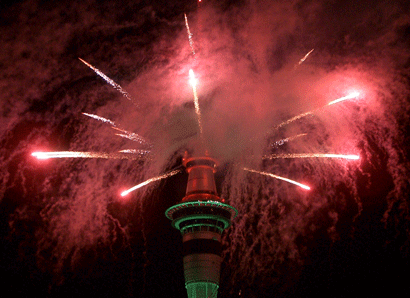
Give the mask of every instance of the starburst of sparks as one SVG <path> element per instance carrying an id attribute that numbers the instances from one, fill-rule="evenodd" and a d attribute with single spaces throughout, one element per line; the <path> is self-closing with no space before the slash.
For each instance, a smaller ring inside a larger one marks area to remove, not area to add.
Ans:
<path id="1" fill-rule="evenodd" d="M 131 149 L 124 149 L 115 153 L 93 152 L 66 151 L 48 152 L 34 152 L 31 154 L 39 159 L 62 158 L 91 158 L 114 159 L 120 159 L 139 160 L 146 157 L 150 152 L 149 150 Z M 308 158 L 335 158 L 351 160 L 358 160 L 361 156 L 327 153 L 294 153 L 292 154 L 274 154 L 261 156 L 263 160 L 271 159 Z M 84 115 L 111 125 L 113 129 L 120 131 L 116 135 L 139 143 L 145 145 L 150 145 L 147 140 L 135 133 L 123 129 L 117 126 L 115 122 L 100 116 L 83 112 Z M 189 71 L 189 82 L 192 88 L 195 111 L 197 118 L 201 141 L 204 145 L 203 132 L 203 128 L 201 118 L 201 111 L 199 105 L 199 100 L 196 87 L 197 87 L 198 81 L 192 68 Z M 332 101 L 320 108 L 297 115 L 277 125 L 274 129 L 278 129 L 306 116 L 312 115 L 319 110 L 327 106 L 342 102 L 346 100 L 356 98 L 361 94 L 356 91 Z M 180 168 L 152 178 L 151 178 L 121 193 L 121 196 L 125 196 L 131 192 L 151 183 L 160 180 L 173 176 L 181 172 Z M 98 69 L 80 58 L 78 59 L 89 67 L 109 84 L 124 95 L 127 99 L 132 100 L 131 96 L 118 84 L 108 77 Z M 290 179 L 267 172 L 259 171 L 244 167 L 245 171 L 271 177 L 277 179 L 296 185 L 304 189 L 309 190 L 309 186 Z M 192 53 L 195 59 L 195 50 L 193 41 L 186 14 L 184 14 L 185 20 L 185 24 Z M 270 146 L 276 147 L 300 137 L 308 135 L 303 133 L 277 141 Z M 301 65 L 314 50 L 313 48 L 299 61 L 298 65 Z"/>

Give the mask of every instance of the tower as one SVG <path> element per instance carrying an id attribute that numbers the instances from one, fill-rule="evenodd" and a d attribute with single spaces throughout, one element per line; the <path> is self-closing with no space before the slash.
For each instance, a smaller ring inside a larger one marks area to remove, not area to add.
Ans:
<path id="1" fill-rule="evenodd" d="M 172 220 L 172 225 L 180 231 L 182 235 L 183 245 L 183 261 L 185 281 L 185 285 L 188 294 L 188 298 L 216 298 L 219 286 L 220 272 L 220 267 L 222 259 L 221 237 L 224 230 L 230 226 L 231 221 L 237 214 L 237 210 L 231 206 L 223 203 L 217 194 L 214 176 L 217 164 L 216 160 L 208 156 L 198 157 L 191 157 L 185 156 L 183 163 L 188 173 L 188 180 L 186 194 L 181 203 L 175 205 L 166 210 L 166 216 Z"/>

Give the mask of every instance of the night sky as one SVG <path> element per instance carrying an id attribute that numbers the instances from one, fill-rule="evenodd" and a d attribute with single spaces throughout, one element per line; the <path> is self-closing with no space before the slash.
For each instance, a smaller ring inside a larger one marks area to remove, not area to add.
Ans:
<path id="1" fill-rule="evenodd" d="M 410 4 L 405 1 L 245 1 L 203 0 L 200 6 L 195 0 L 177 1 L 69 1 L 3 1 L 0 7 L 0 271 L 2 278 L 2 296 L 85 297 L 186 297 L 183 278 L 181 237 L 164 215 L 165 210 L 183 199 L 188 175 L 184 172 L 150 184 L 122 197 L 121 192 L 141 182 L 179 167 L 185 151 L 198 156 L 206 150 L 220 162 L 215 178 L 220 197 L 240 212 L 223 238 L 224 250 L 219 297 L 368 297 L 387 295 L 394 297 L 410 289 L 408 277 L 410 254 L 410 124 Z M 150 151 L 135 159 L 71 158 L 39 160 L 30 154 L 36 151 L 77 151 L 115 154 L 126 149 Z M 360 160 L 333 158 L 262 158 L 274 154 L 299 154 L 304 153 L 359 154 Z M 190 68 L 196 73 L 203 139 L 202 143 L 189 77 Z M 275 178 L 249 171 L 244 168 L 286 177 L 311 186 L 309 191 Z M 115 88 L 78 58 L 88 62 L 122 87 Z M 331 105 L 327 103 L 357 91 L 359 96 Z M 140 136 L 144 142 L 118 135 L 125 131 Z M 188 38 L 184 13 L 187 17 L 192 37 Z M 100 120 L 82 114 L 100 115 Z"/>

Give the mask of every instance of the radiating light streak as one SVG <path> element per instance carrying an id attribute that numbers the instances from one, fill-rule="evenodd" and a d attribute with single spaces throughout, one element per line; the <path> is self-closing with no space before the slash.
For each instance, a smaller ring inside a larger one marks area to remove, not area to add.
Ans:
<path id="1" fill-rule="evenodd" d="M 192 53 L 195 59 L 195 51 L 193 39 L 192 37 L 193 35 L 190 31 L 190 30 L 187 17 L 185 13 L 184 15 L 185 19 L 185 24 L 187 31 L 188 36 L 189 44 L 191 48 Z"/>
<path id="2" fill-rule="evenodd" d="M 357 98 L 360 94 L 360 93 L 356 91 L 351 93 L 346 96 L 340 98 L 330 102 L 327 104 L 328 106 L 342 101 L 350 99 Z"/>
<path id="3" fill-rule="evenodd" d="M 81 113 L 84 115 L 103 122 L 106 123 L 108 123 L 114 127 L 116 127 L 116 124 L 112 121 L 103 117 L 97 115 L 86 113 Z"/>
<path id="4" fill-rule="evenodd" d="M 314 50 L 313 48 L 312 50 L 311 50 L 301 59 L 300 60 L 298 63 L 298 65 L 302 64 L 307 58 Z"/>
<path id="5" fill-rule="evenodd" d="M 189 77 L 190 77 L 189 81 L 193 89 L 195 111 L 197 115 L 198 123 L 200 131 L 200 136 L 202 140 L 203 138 L 203 130 L 201 120 L 201 112 L 199 106 L 199 101 L 196 90 L 197 80 L 195 76 L 194 72 L 191 68 L 189 71 Z"/>
<path id="6" fill-rule="evenodd" d="M 291 141 L 300 137 L 306 136 L 308 134 L 304 133 L 303 134 L 299 134 L 294 136 L 283 139 L 282 139 L 271 144 L 271 147 L 277 147 L 283 145 L 284 145 L 284 143 Z"/>
<path id="7" fill-rule="evenodd" d="M 289 124 L 297 120 L 307 116 L 312 115 L 316 112 L 322 109 L 327 106 L 333 105 L 333 104 L 337 103 L 350 99 L 357 98 L 360 94 L 359 92 L 355 91 L 343 97 L 337 99 L 330 102 L 324 106 L 316 109 L 315 110 L 306 112 L 293 117 L 281 123 L 274 128 L 277 129 L 284 126 Z"/>
<path id="8" fill-rule="evenodd" d="M 338 154 L 334 154 L 308 153 L 304 153 L 300 154 L 278 154 L 266 155 L 261 158 L 266 159 L 272 159 L 301 158 L 336 158 L 343 159 L 356 160 L 360 159 L 360 155 L 350 155 Z"/>
<path id="9" fill-rule="evenodd" d="M 121 196 L 125 196 L 129 194 L 129 193 L 142 187 L 150 183 L 167 178 L 179 173 L 180 173 L 181 170 L 175 170 L 159 176 L 152 178 L 151 178 L 121 193 Z"/>
<path id="10" fill-rule="evenodd" d="M 149 145 L 149 142 L 139 135 L 135 133 L 124 130 L 117 127 L 112 127 L 115 129 L 123 133 L 119 134 L 115 134 L 115 135 L 137 142 L 141 144 Z"/>
<path id="11" fill-rule="evenodd" d="M 33 152 L 31 155 L 39 159 L 62 158 L 90 158 L 113 159 L 120 159 L 137 160 L 141 159 L 142 155 L 138 156 L 133 154 L 119 153 L 115 153 L 93 152 L 88 152 L 68 151 L 56 151 L 52 152 Z"/>
<path id="12" fill-rule="evenodd" d="M 123 133 L 124 134 L 115 134 L 118 136 L 129 139 L 133 141 L 139 142 L 141 144 L 148 144 L 148 142 L 142 137 L 135 133 L 124 130 L 125 129 L 118 128 L 116 124 L 112 121 L 103 117 L 97 115 L 85 113 L 81 113 L 83 114 L 94 119 L 101 121 L 105 123 L 108 123 L 113 126 L 113 128 Z"/>
<path id="13" fill-rule="evenodd" d="M 117 90 L 125 97 L 129 100 L 133 101 L 133 99 L 128 92 L 127 92 L 118 84 L 111 79 L 98 69 L 93 66 L 82 59 L 80 58 L 78 59 L 90 68 L 101 77 L 109 84 L 115 88 Z"/>
<path id="14" fill-rule="evenodd" d="M 150 151 L 148 150 L 132 149 L 123 149 L 125 150 L 121 150 L 117 152 L 123 153 L 134 154 L 145 155 L 150 153 Z"/>
<path id="15" fill-rule="evenodd" d="M 258 171 L 247 168 L 243 168 L 243 170 L 250 172 L 259 174 L 275 178 L 298 186 L 304 189 L 309 190 L 310 190 L 310 187 L 301 183 L 297 182 L 293 180 L 276 175 L 270 173 Z"/>
<path id="16" fill-rule="evenodd" d="M 306 112 L 293 117 L 281 123 L 275 127 L 277 129 L 289 124 L 297 120 L 310 115 L 313 115 L 313 111 L 308 111 L 310 112 Z"/>

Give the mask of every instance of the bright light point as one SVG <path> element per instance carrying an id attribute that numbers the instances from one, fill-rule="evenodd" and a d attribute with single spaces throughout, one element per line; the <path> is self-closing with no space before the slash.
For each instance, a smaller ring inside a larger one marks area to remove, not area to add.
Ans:
<path id="1" fill-rule="evenodd" d="M 196 86 L 198 81 L 197 80 L 195 77 L 194 71 L 191 68 L 189 71 L 189 78 L 190 76 L 189 82 L 192 87 L 195 87 Z"/>
<path id="2" fill-rule="evenodd" d="M 125 191 L 121 193 L 122 198 L 123 197 L 125 196 L 130 192 Z"/>
<path id="3" fill-rule="evenodd" d="M 337 99 L 328 103 L 327 105 L 331 105 L 342 101 L 350 99 L 356 98 L 361 94 L 357 91 L 355 91 L 343 97 Z"/>
<path id="4" fill-rule="evenodd" d="M 31 155 L 39 159 L 47 159 L 49 158 L 46 152 L 33 152 Z"/>

